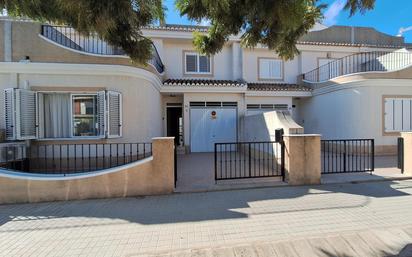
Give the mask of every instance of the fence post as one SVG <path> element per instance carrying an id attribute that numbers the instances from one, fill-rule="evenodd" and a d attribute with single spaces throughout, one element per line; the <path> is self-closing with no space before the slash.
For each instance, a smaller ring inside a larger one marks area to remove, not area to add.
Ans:
<path id="1" fill-rule="evenodd" d="M 287 182 L 292 185 L 307 185 L 320 184 L 321 180 L 321 136 L 312 134 L 293 134 L 293 135 L 284 135 L 285 153 L 285 172 Z"/>
<path id="2" fill-rule="evenodd" d="M 217 159 L 217 143 L 215 143 L 214 146 L 214 159 L 215 175 L 215 183 L 217 183 L 218 176 Z"/>
<path id="3" fill-rule="evenodd" d="M 404 173 L 404 159 L 403 161 L 404 155 L 404 139 L 401 137 L 399 137 L 397 141 L 397 161 L 398 163 L 397 168 L 401 169 L 401 173 Z"/>
<path id="4" fill-rule="evenodd" d="M 371 164 L 371 172 L 374 171 L 375 165 L 375 144 L 374 139 L 372 139 L 371 144 L 371 156 L 372 154 L 371 159 L 372 157 Z"/>
<path id="5" fill-rule="evenodd" d="M 403 139 L 403 158 L 404 174 L 411 176 L 412 176 L 412 132 L 401 132 L 401 136 Z"/>
<path id="6" fill-rule="evenodd" d="M 346 163 L 347 156 L 346 141 L 342 141 L 344 142 L 343 158 L 343 164 L 344 172 L 348 171 L 347 170 Z"/>
<path id="7" fill-rule="evenodd" d="M 251 175 L 251 143 L 249 143 L 248 146 L 249 146 L 248 149 L 248 163 L 249 161 L 248 168 L 249 166 L 248 171 L 249 178 Z"/>

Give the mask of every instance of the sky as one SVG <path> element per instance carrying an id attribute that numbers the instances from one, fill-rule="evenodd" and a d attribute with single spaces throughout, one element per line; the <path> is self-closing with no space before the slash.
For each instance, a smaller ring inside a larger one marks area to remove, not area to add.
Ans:
<path id="1" fill-rule="evenodd" d="M 376 0 L 375 7 L 374 9 L 363 14 L 357 14 L 351 17 L 349 17 L 348 11 L 342 9 L 346 0 L 321 0 L 318 2 L 328 4 L 328 7 L 324 11 L 325 18 L 322 23 L 328 26 L 339 25 L 373 27 L 379 31 L 392 35 L 397 35 L 401 27 L 406 28 L 412 26 L 412 0 Z M 194 24 L 185 17 L 180 17 L 179 13 L 174 6 L 174 0 L 163 0 L 168 10 L 167 11 L 166 22 L 174 24 Z M 412 43 L 412 29 L 409 31 L 404 33 L 405 40 Z"/>

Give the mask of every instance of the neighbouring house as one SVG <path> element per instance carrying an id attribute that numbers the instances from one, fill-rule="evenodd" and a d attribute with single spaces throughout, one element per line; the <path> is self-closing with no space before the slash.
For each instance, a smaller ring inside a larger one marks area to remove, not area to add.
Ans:
<path id="1" fill-rule="evenodd" d="M 301 54 L 289 61 L 284 61 L 263 45 L 252 49 L 240 47 L 240 36 L 232 36 L 219 54 L 212 56 L 201 56 L 193 50 L 192 41 L 194 31 L 206 32 L 208 27 L 179 25 L 170 25 L 147 27 L 143 29 L 144 35 L 153 40 L 153 59 L 146 65 L 135 64 L 119 49 L 110 46 L 94 35 L 85 37 L 68 27 L 43 24 L 25 20 L 15 20 L 4 18 L 0 22 L 0 89 L 4 97 L 0 97 L 0 129 L 4 129 L 6 139 L 14 141 L 30 140 L 32 144 L 47 142 L 51 144 L 61 142 L 91 144 L 114 142 L 147 142 L 158 136 L 174 136 L 176 145 L 186 152 L 213 152 L 215 142 L 229 142 L 244 141 L 243 117 L 274 110 L 289 111 L 296 122 L 308 133 L 319 133 L 326 139 L 355 138 L 375 138 L 376 153 L 386 154 L 395 153 L 397 137 L 400 131 L 412 131 L 412 55 L 409 51 L 412 45 L 404 42 L 404 38 L 387 35 L 372 28 L 337 26 L 316 28 L 301 39 L 297 46 Z"/>

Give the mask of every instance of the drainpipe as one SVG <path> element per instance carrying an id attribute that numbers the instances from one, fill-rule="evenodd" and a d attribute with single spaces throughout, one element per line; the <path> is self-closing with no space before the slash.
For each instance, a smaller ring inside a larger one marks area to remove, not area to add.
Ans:
<path id="1" fill-rule="evenodd" d="M 242 80 L 243 76 L 242 71 L 242 49 L 239 42 L 233 42 L 232 47 L 232 76 L 233 80 Z"/>
<path id="2" fill-rule="evenodd" d="M 4 25 L 3 23 L 4 29 L 4 61 L 7 62 L 12 62 L 12 21 L 10 20 L 4 20 Z"/>

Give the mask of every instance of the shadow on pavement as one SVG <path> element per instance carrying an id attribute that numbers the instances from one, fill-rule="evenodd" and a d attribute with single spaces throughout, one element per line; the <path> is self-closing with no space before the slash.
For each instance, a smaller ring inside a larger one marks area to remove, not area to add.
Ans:
<path id="1" fill-rule="evenodd" d="M 368 205 L 372 198 L 399 197 L 412 194 L 412 180 L 410 181 L 402 181 L 402 186 L 395 181 L 388 181 L 368 183 L 331 185 L 267 188 L 201 193 L 176 194 L 167 196 L 159 196 L 132 198 L 91 200 L 29 204 L 4 205 L 0 206 L 0 226 L 8 221 L 50 219 L 65 217 L 87 217 L 106 218 L 111 220 L 98 221 L 99 225 L 107 221 L 109 225 L 114 223 L 129 222 L 144 224 L 156 224 L 246 218 L 251 215 L 270 213 L 290 213 L 302 211 L 320 210 L 342 208 L 356 208 Z M 91 226 L 96 224 L 85 224 Z M 274 201 L 269 203 L 264 201 Z"/>

